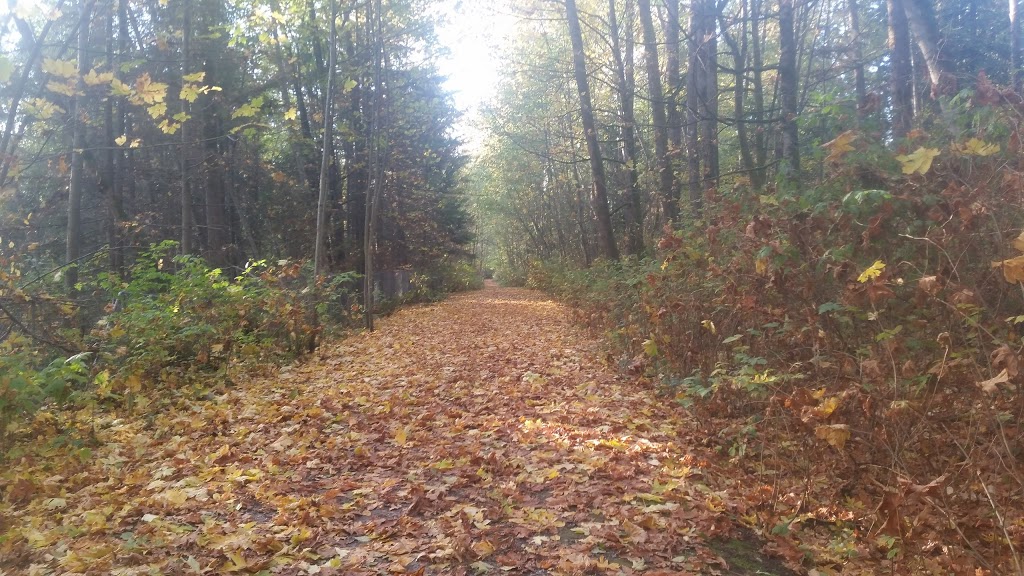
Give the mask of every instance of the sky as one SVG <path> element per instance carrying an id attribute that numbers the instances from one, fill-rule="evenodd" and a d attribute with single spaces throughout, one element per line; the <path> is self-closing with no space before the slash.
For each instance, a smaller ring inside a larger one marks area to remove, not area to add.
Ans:
<path id="1" fill-rule="evenodd" d="M 502 9 L 503 2 L 499 0 L 445 0 L 444 5 L 446 23 L 438 29 L 438 40 L 449 48 L 451 56 L 440 63 L 440 71 L 448 77 L 447 88 L 453 92 L 456 105 L 465 115 L 458 128 L 459 135 L 465 140 L 468 151 L 480 144 L 483 134 L 474 124 L 482 107 L 493 97 L 500 77 L 501 57 L 506 40 L 514 31 L 517 19 L 506 9 Z"/>

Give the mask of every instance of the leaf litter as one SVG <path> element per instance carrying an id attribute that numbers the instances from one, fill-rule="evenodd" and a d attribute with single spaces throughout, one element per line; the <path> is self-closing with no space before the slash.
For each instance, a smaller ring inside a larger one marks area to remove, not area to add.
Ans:
<path id="1" fill-rule="evenodd" d="M 492 287 L 435 304 L 405 309 L 380 323 L 378 332 L 358 334 L 323 349 L 320 355 L 266 377 L 249 379 L 205 401 L 185 400 L 153 416 L 94 416 L 96 445 L 89 455 L 40 443 L 0 473 L 0 574 L 692 574 L 735 573 L 705 542 L 729 533 L 742 502 L 732 500 L 699 450 L 686 414 L 659 398 L 650 383 L 621 375 L 600 358 L 599 344 L 571 324 L 565 309 L 533 291 Z"/>

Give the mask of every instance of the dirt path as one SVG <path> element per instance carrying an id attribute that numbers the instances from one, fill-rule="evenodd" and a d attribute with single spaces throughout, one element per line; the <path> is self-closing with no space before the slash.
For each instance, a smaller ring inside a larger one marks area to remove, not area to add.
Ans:
<path id="1" fill-rule="evenodd" d="M 686 574 L 728 572 L 701 542 L 725 523 L 726 498 L 704 484 L 700 464 L 687 450 L 686 425 L 647 387 L 623 377 L 601 363 L 595 343 L 568 322 L 566 311 L 535 292 L 491 287 L 437 304 L 406 309 L 381 322 L 376 333 L 358 335 L 326 348 L 320 357 L 283 370 L 273 378 L 243 383 L 208 402 L 188 402 L 153 419 L 100 422 L 100 446 L 87 461 L 55 464 L 28 457 L 7 478 L 7 496 L 0 513 L 0 566 L 13 573 L 63 573 L 172 574 L 268 571 L 283 574 L 599 574 L 603 573 Z"/>

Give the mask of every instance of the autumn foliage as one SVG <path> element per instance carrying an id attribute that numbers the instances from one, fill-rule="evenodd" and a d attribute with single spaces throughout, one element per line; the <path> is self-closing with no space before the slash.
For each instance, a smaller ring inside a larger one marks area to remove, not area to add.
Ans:
<path id="1" fill-rule="evenodd" d="M 820 161 L 826 177 L 812 188 L 753 192 L 742 178 L 732 188 L 709 191 L 705 220 L 679 231 L 666 227 L 655 258 L 601 265 L 578 273 L 537 265 L 531 276 L 534 285 L 557 291 L 574 305 L 579 319 L 617 343 L 622 368 L 661 384 L 669 400 L 689 408 L 699 419 L 712 446 L 759 479 L 747 495 L 757 505 L 745 520 L 768 536 L 786 535 L 806 562 L 833 569 L 872 558 L 898 570 L 967 573 L 977 568 L 999 574 L 1021 569 L 1019 553 L 1024 547 L 1021 452 L 1021 326 L 1024 321 L 1024 174 L 1018 129 L 1023 117 L 1017 96 L 981 84 L 977 92 L 952 100 L 946 114 L 890 152 L 872 135 L 849 130 L 823 146 Z"/>

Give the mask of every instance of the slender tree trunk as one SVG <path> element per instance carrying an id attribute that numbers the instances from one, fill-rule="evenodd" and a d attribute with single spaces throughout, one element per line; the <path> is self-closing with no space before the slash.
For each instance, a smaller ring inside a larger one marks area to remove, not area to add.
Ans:
<path id="1" fill-rule="evenodd" d="M 933 96 L 948 95 L 955 91 L 955 81 L 945 68 L 940 56 L 939 41 L 939 34 L 930 0 L 902 0 L 908 23 L 918 47 L 923 55 L 931 84 L 931 91 Z"/>
<path id="2" fill-rule="evenodd" d="M 704 170 L 702 188 L 717 186 L 720 171 L 719 164 L 718 127 L 719 103 L 717 45 L 717 9 L 715 0 L 704 0 L 698 3 L 702 5 L 701 24 L 702 40 L 699 51 L 700 73 L 704 76 L 702 90 L 699 94 L 702 98 L 701 107 L 702 122 L 701 129 L 701 137 L 703 145 Z M 695 211 L 700 207 L 695 206 Z"/>
<path id="3" fill-rule="evenodd" d="M 797 119 L 798 111 L 798 89 L 797 50 L 794 26 L 794 0 L 779 0 L 779 31 L 780 51 L 779 78 L 781 97 L 782 159 L 786 166 L 788 179 L 795 182 L 799 180 L 800 162 Z"/>
<path id="4" fill-rule="evenodd" d="M 903 4 L 904 0 L 887 0 L 888 24 L 888 38 L 890 54 L 891 101 L 893 122 L 892 130 L 895 141 L 905 137 L 912 127 L 913 117 L 913 75 L 911 63 L 908 26 Z"/>
<path id="5" fill-rule="evenodd" d="M 603 256 L 610 260 L 617 260 L 619 256 L 614 237 L 607 194 L 606 180 L 592 104 L 585 62 L 585 55 L 581 30 L 575 0 L 565 0 L 568 23 L 573 50 L 574 73 L 579 94 L 581 109 L 581 118 L 588 150 L 592 175 L 592 188 L 591 203 L 597 219 L 598 238 Z M 649 0 L 641 0 L 642 3 Z"/>
<path id="6" fill-rule="evenodd" d="M 109 97 L 104 103 L 104 138 L 106 149 L 103 156 L 103 169 L 102 184 L 107 202 L 107 210 L 105 224 L 109 255 L 109 263 L 111 271 L 119 275 L 123 274 L 123 256 L 120 235 L 121 224 L 124 219 L 122 193 L 122 176 L 119 171 L 121 167 L 120 158 L 123 154 L 114 140 L 123 132 L 123 119 L 119 118 L 116 109 L 120 98 Z M 115 74 L 120 74 L 119 66 L 124 38 L 118 38 L 118 47 L 115 51 L 115 39 L 121 35 L 115 32 L 115 22 L 118 22 L 117 31 L 122 29 L 120 24 L 124 10 L 124 3 L 128 0 L 119 0 L 111 6 L 107 19 L 106 30 L 107 34 L 106 57 L 107 64 Z"/>
<path id="7" fill-rule="evenodd" d="M 853 65 L 855 84 L 855 91 L 858 120 L 863 123 L 867 109 L 866 105 L 867 95 L 866 82 L 863 59 L 862 43 L 859 19 L 859 9 L 857 0 L 847 0 L 848 18 L 850 29 L 850 36 L 851 56 L 853 60 Z"/>
<path id="8" fill-rule="evenodd" d="M 1008 9 L 1010 24 L 1009 30 L 1010 36 L 1010 63 L 1010 72 L 1009 77 L 1011 86 L 1018 92 L 1021 90 L 1021 48 L 1020 44 L 1021 34 L 1021 25 L 1018 16 L 1019 0 L 1008 0 Z"/>
<path id="9" fill-rule="evenodd" d="M 754 107 L 752 115 L 753 124 L 755 128 L 753 143 L 754 162 L 757 167 L 751 174 L 751 179 L 754 189 L 759 191 L 763 189 L 767 179 L 767 143 L 765 135 L 765 107 L 763 73 L 764 69 L 761 28 L 762 14 L 762 0 L 751 0 L 751 44 L 752 72 L 751 79 L 753 103 Z"/>
<path id="10" fill-rule="evenodd" d="M 734 87 L 733 102 L 741 169 L 749 174 L 754 170 L 754 164 L 751 152 L 746 113 L 746 102 L 747 84 L 746 73 L 748 49 L 748 38 L 747 29 L 749 16 L 748 5 L 748 0 L 741 0 L 739 42 L 723 27 L 723 37 L 730 48 L 733 56 L 734 70 Z"/>
<path id="11" fill-rule="evenodd" d="M 632 27 L 627 25 L 627 53 L 624 57 L 620 50 L 619 35 L 615 0 L 609 0 L 609 23 L 613 57 L 616 74 L 615 78 L 620 110 L 621 127 L 620 132 L 621 144 L 621 156 L 628 173 L 628 182 L 625 196 L 624 209 L 627 230 L 626 239 L 626 251 L 632 255 L 639 255 L 644 251 L 643 240 L 641 202 L 638 178 L 636 137 L 635 130 L 634 98 L 632 82 L 627 76 L 632 77 L 633 73 L 632 62 Z"/>
<path id="12" fill-rule="evenodd" d="M 71 109 L 72 129 L 71 173 L 69 187 L 68 215 L 65 262 L 69 265 L 64 276 L 68 290 L 72 292 L 77 291 L 78 275 L 78 262 L 81 252 L 81 205 L 84 182 L 84 155 L 86 126 L 84 120 L 84 95 L 75 95 Z M 78 64 L 77 68 L 79 77 L 87 73 L 90 66 L 88 57 L 89 51 L 89 37 L 92 1 L 82 1 L 80 9 L 80 21 L 78 33 Z"/>
<path id="13" fill-rule="evenodd" d="M 182 254 L 191 254 L 193 249 L 192 244 L 192 234 L 193 220 L 191 192 L 189 179 L 191 170 L 189 159 L 190 144 L 189 139 L 189 121 L 185 120 L 181 124 L 180 178 L 181 224 L 181 242 L 180 249 Z M 191 62 L 190 56 L 192 29 L 192 0 L 184 0 L 182 59 L 182 76 L 190 74 Z M 188 101 L 182 98 L 181 105 L 183 114 L 188 115 Z"/>
<path id="14" fill-rule="evenodd" d="M 374 331 L 375 284 L 374 279 L 375 238 L 377 225 L 378 207 L 383 195 L 385 170 L 384 164 L 385 160 L 383 132 L 381 125 L 382 108 L 385 102 L 382 97 L 383 83 L 383 33 L 381 0 L 375 0 L 367 5 L 372 14 L 367 20 L 372 27 L 373 65 L 374 89 L 372 93 L 369 147 L 369 172 L 372 176 L 372 192 L 368 190 L 365 206 L 365 225 L 363 238 L 364 270 L 364 317 L 366 330 Z"/>
<path id="15" fill-rule="evenodd" d="M 333 155 L 333 119 L 332 115 L 333 105 L 334 75 L 336 64 L 337 42 L 336 15 L 336 0 L 331 0 L 330 40 L 327 70 L 327 77 L 323 105 L 324 117 L 321 164 L 319 178 L 319 191 L 315 237 L 313 282 L 316 283 L 324 270 L 326 247 L 327 217 L 327 209 L 329 186 L 329 165 Z"/>
<path id="16" fill-rule="evenodd" d="M 678 175 L 678 167 L 683 150 L 683 122 L 680 106 L 680 96 L 682 92 L 682 81 L 680 55 L 681 44 L 680 39 L 680 13 L 679 0 L 665 0 L 666 12 L 665 28 L 666 72 L 667 85 L 665 89 L 669 165 L 673 176 L 671 197 L 675 199 L 677 208 L 679 199 L 681 195 L 681 187 Z"/>
<path id="17" fill-rule="evenodd" d="M 662 200 L 663 214 L 667 221 L 679 220 L 679 198 L 674 196 L 676 190 L 669 149 L 668 124 L 657 49 L 657 42 L 651 9 L 650 0 L 638 0 L 638 11 L 642 28 L 646 67 L 653 120 L 656 162 L 659 179 L 659 194 Z"/>
<path id="18" fill-rule="evenodd" d="M 700 26 L 699 7 L 702 0 L 694 0 L 691 7 L 688 43 L 688 61 L 685 134 L 687 153 L 688 193 L 692 213 L 697 216 L 702 210 L 703 189 L 701 179 L 702 149 L 700 141 L 700 113 L 702 85 L 707 76 L 700 73 L 701 68 L 699 60 L 700 45 L 699 32 Z"/>
<path id="19" fill-rule="evenodd" d="M 367 132 L 367 124 L 364 119 L 365 83 L 361 77 L 348 94 L 347 122 L 349 131 L 352 136 L 343 140 L 346 174 L 345 181 L 348 216 L 347 226 L 349 233 L 348 242 L 350 254 L 356 254 L 355 265 L 358 271 L 363 272 L 365 258 L 363 254 L 367 192 L 369 184 L 368 159 L 368 148 L 370 141 Z M 356 62 L 356 51 L 352 27 L 346 26 L 341 33 L 348 62 Z"/>

